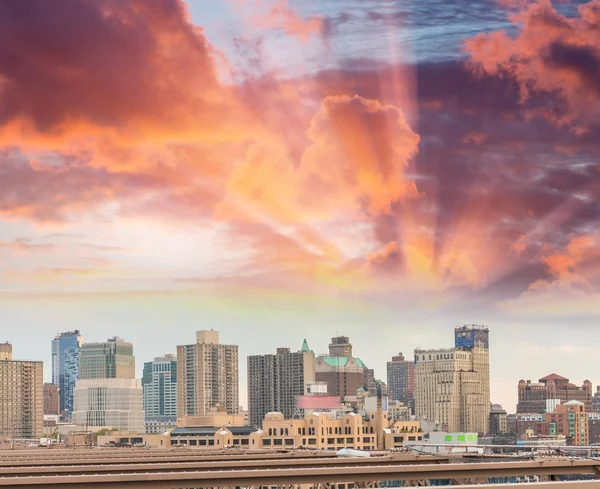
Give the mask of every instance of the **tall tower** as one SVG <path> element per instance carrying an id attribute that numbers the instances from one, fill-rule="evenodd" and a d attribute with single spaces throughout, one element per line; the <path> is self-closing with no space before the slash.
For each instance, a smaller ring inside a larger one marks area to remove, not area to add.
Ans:
<path id="1" fill-rule="evenodd" d="M 266 414 L 270 412 L 282 412 L 286 418 L 292 418 L 296 409 L 296 398 L 307 394 L 307 385 L 315 382 L 315 355 L 309 348 L 305 339 L 302 348 L 296 352 L 291 352 L 289 348 L 278 348 L 276 354 L 248 356 L 248 379 L 249 421 L 251 425 L 260 427 Z"/>
<path id="2" fill-rule="evenodd" d="M 118 337 L 112 337 L 105 342 L 87 343 L 83 344 L 81 348 L 79 367 L 79 379 L 122 378 L 135 379 L 135 360 L 132 343 L 125 341 Z"/>
<path id="3" fill-rule="evenodd" d="M 475 432 L 485 434 L 489 432 L 490 392 L 489 361 L 489 332 L 487 328 L 474 325 L 455 328 L 455 348 L 431 350 L 415 349 L 415 410 L 418 417 L 440 423 L 445 430 L 457 432 Z"/>
<path id="4" fill-rule="evenodd" d="M 220 407 L 230 414 L 239 414 L 239 362 L 237 345 L 225 345 L 219 344 L 219 332 L 212 331 L 197 331 L 196 336 L 196 343 L 192 345 L 177 346 L 177 375 L 178 381 L 177 392 L 178 417 L 206 415 L 211 409 Z"/>
<path id="5" fill-rule="evenodd" d="M 81 348 L 83 344 L 84 340 L 78 329 L 73 331 L 64 332 L 57 335 L 52 342 L 51 348 L 52 354 L 52 384 L 58 387 L 59 397 L 59 408 L 60 412 L 64 412 L 67 418 L 70 418 L 74 407 L 74 392 L 75 384 L 79 378 L 79 363 Z"/>
<path id="6" fill-rule="evenodd" d="M 414 384 L 415 366 L 413 361 L 407 361 L 401 352 L 397 356 L 393 356 L 391 361 L 387 362 L 387 379 L 388 393 L 391 399 L 395 401 L 400 401 L 406 403 L 411 407 L 411 411 L 414 411 Z"/>

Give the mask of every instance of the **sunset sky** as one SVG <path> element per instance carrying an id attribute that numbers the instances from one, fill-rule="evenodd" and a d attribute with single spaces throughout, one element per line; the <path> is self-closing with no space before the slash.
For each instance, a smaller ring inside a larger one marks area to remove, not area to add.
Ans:
<path id="1" fill-rule="evenodd" d="M 498 0 L 101 0 L 1 0 L 0 11 L 0 341 L 12 341 L 15 358 L 43 360 L 50 381 L 50 340 L 59 332 L 79 328 L 88 342 L 118 335 L 134 343 L 139 373 L 144 362 L 193 341 L 196 329 L 219 329 L 222 342 L 240 344 L 241 395 L 244 405 L 246 355 L 272 352 L 280 345 L 299 349 L 304 336 L 315 353 L 325 352 L 332 335 L 349 335 L 357 355 L 385 381 L 385 362 L 400 351 L 411 358 L 414 347 L 451 347 L 454 325 L 478 323 L 490 326 L 492 399 L 514 412 L 518 379 L 537 379 L 554 371 L 580 384 L 585 378 L 600 384 L 597 356 L 600 337 L 600 1 Z"/>

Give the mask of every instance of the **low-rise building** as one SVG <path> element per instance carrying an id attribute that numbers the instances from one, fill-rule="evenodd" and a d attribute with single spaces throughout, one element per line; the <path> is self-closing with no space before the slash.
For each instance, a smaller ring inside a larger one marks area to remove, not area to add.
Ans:
<path id="1" fill-rule="evenodd" d="M 589 417 L 589 413 L 587 413 L 583 402 L 573 400 L 563 404 L 557 405 L 552 413 L 540 414 L 517 414 L 517 435 L 520 440 L 542 437 L 564 437 L 567 444 L 580 446 L 589 444 L 589 433 L 588 429 Z"/>
<path id="2" fill-rule="evenodd" d="M 177 418 L 168 416 L 158 416 L 150 417 L 146 416 L 144 421 L 145 423 L 145 433 L 152 434 L 162 434 L 176 427 Z"/>
<path id="3" fill-rule="evenodd" d="M 178 427 L 170 432 L 170 446 L 175 447 L 179 446 L 202 449 L 218 449 L 232 447 L 236 447 L 252 449 L 260 448 L 262 431 L 252 426 L 229 426 L 225 427 L 211 426 L 198 426 L 196 427 Z"/>

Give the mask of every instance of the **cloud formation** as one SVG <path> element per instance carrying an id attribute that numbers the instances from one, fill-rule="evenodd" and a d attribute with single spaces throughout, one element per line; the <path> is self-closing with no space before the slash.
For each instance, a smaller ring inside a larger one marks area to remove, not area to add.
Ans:
<path id="1" fill-rule="evenodd" d="M 531 117 L 542 117 L 560 126 L 566 125 L 577 131 L 585 131 L 596 124 L 600 110 L 598 99 L 600 92 L 600 38 L 598 33 L 600 25 L 600 2 L 594 0 L 578 6 L 578 17 L 571 18 L 559 13 L 550 0 L 536 0 L 511 17 L 518 31 L 514 38 L 505 31 L 497 31 L 487 34 L 480 34 L 464 43 L 475 68 L 487 74 L 507 76 L 517 84 L 521 101 Z"/>

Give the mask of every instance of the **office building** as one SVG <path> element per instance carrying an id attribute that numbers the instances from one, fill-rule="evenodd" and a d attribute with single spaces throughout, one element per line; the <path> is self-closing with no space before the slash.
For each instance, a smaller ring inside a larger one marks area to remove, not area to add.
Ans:
<path id="1" fill-rule="evenodd" d="M 315 378 L 317 382 L 322 382 L 327 384 L 327 394 L 330 396 L 338 396 L 344 404 L 356 406 L 358 400 L 357 392 L 360 388 L 366 389 L 365 384 L 365 371 L 367 367 L 361 360 L 352 355 L 352 346 L 349 341 L 348 337 L 341 336 L 332 338 L 328 355 L 320 355 L 316 360 L 316 368 Z"/>
<path id="2" fill-rule="evenodd" d="M 144 363 L 142 382 L 143 392 L 143 401 L 146 424 L 146 433 L 156 433 L 163 432 L 167 429 L 175 426 L 177 415 L 177 360 L 175 355 L 169 354 L 162 357 L 156 357 L 153 361 Z"/>
<path id="3" fill-rule="evenodd" d="M 78 330 L 61 333 L 54 338 L 51 345 L 52 363 L 52 384 L 58 387 L 59 399 L 59 410 L 69 418 L 73 409 L 75 384 L 79 377 L 79 359 L 83 338 Z"/>
<path id="4" fill-rule="evenodd" d="M 43 388 L 43 415 L 59 415 L 60 411 L 59 398 L 59 390 L 57 386 L 53 384 L 49 383 L 44 383 Z"/>
<path id="5" fill-rule="evenodd" d="M 12 359 L 12 345 L 8 343 L 0 344 L 0 438 L 7 439 L 38 439 L 43 435 L 43 363 L 35 361 L 18 361 Z"/>
<path id="6" fill-rule="evenodd" d="M 223 345 L 219 343 L 219 332 L 212 331 L 197 331 L 196 336 L 196 344 L 177 347 L 177 364 L 178 394 L 177 399 L 178 417 L 206 415 L 212 408 L 223 407 L 228 414 L 237 414 L 239 410 L 239 370 L 238 345 Z"/>
<path id="7" fill-rule="evenodd" d="M 131 379 L 135 379 L 135 358 L 133 354 L 133 345 L 118 337 L 113 337 L 104 342 L 84 343 L 81 348 L 79 367 L 79 379 L 88 379 L 123 378 Z"/>
<path id="8" fill-rule="evenodd" d="M 296 398 L 308 394 L 308 386 L 315 382 L 315 356 L 305 340 L 299 351 L 291 352 L 289 348 L 278 348 L 276 354 L 256 355 L 248 356 L 248 379 L 249 423 L 253 426 L 260 427 L 263 419 L 268 412 L 282 412 L 286 418 L 292 418 L 297 408 Z"/>
<path id="9" fill-rule="evenodd" d="M 79 380 L 76 384 L 74 392 L 74 409 L 72 418 L 74 423 L 78 425 L 85 425 L 93 431 L 99 429 L 104 428 L 141 433 L 145 431 L 143 404 L 143 392 L 140 379 L 122 378 L 92 378 Z"/>
<path id="10" fill-rule="evenodd" d="M 508 417 L 507 412 L 503 409 L 501 405 L 497 404 L 493 404 L 491 407 L 490 414 L 489 434 L 492 436 L 496 436 L 508 433 Z"/>
<path id="11" fill-rule="evenodd" d="M 414 370 L 415 366 L 414 361 L 410 361 L 405 359 L 401 352 L 397 356 L 393 356 L 391 361 L 387 361 L 387 378 L 388 394 L 391 399 L 395 401 L 399 401 L 408 404 L 414 413 Z"/>
<path id="12" fill-rule="evenodd" d="M 442 430 L 452 432 L 469 432 L 485 434 L 489 429 L 490 399 L 489 352 L 489 333 L 487 328 L 473 325 L 455 328 L 455 348 L 427 350 L 415 349 L 415 409 L 417 417 L 441 424 Z"/>
<path id="13" fill-rule="evenodd" d="M 592 410 L 592 383 L 586 379 L 581 387 L 571 383 L 569 379 L 553 373 L 542 378 L 536 383 L 529 380 L 520 380 L 518 386 L 518 396 L 517 413 L 541 413 L 552 412 L 552 407 L 563 402 L 574 400 L 584 403 L 587 412 Z"/>

